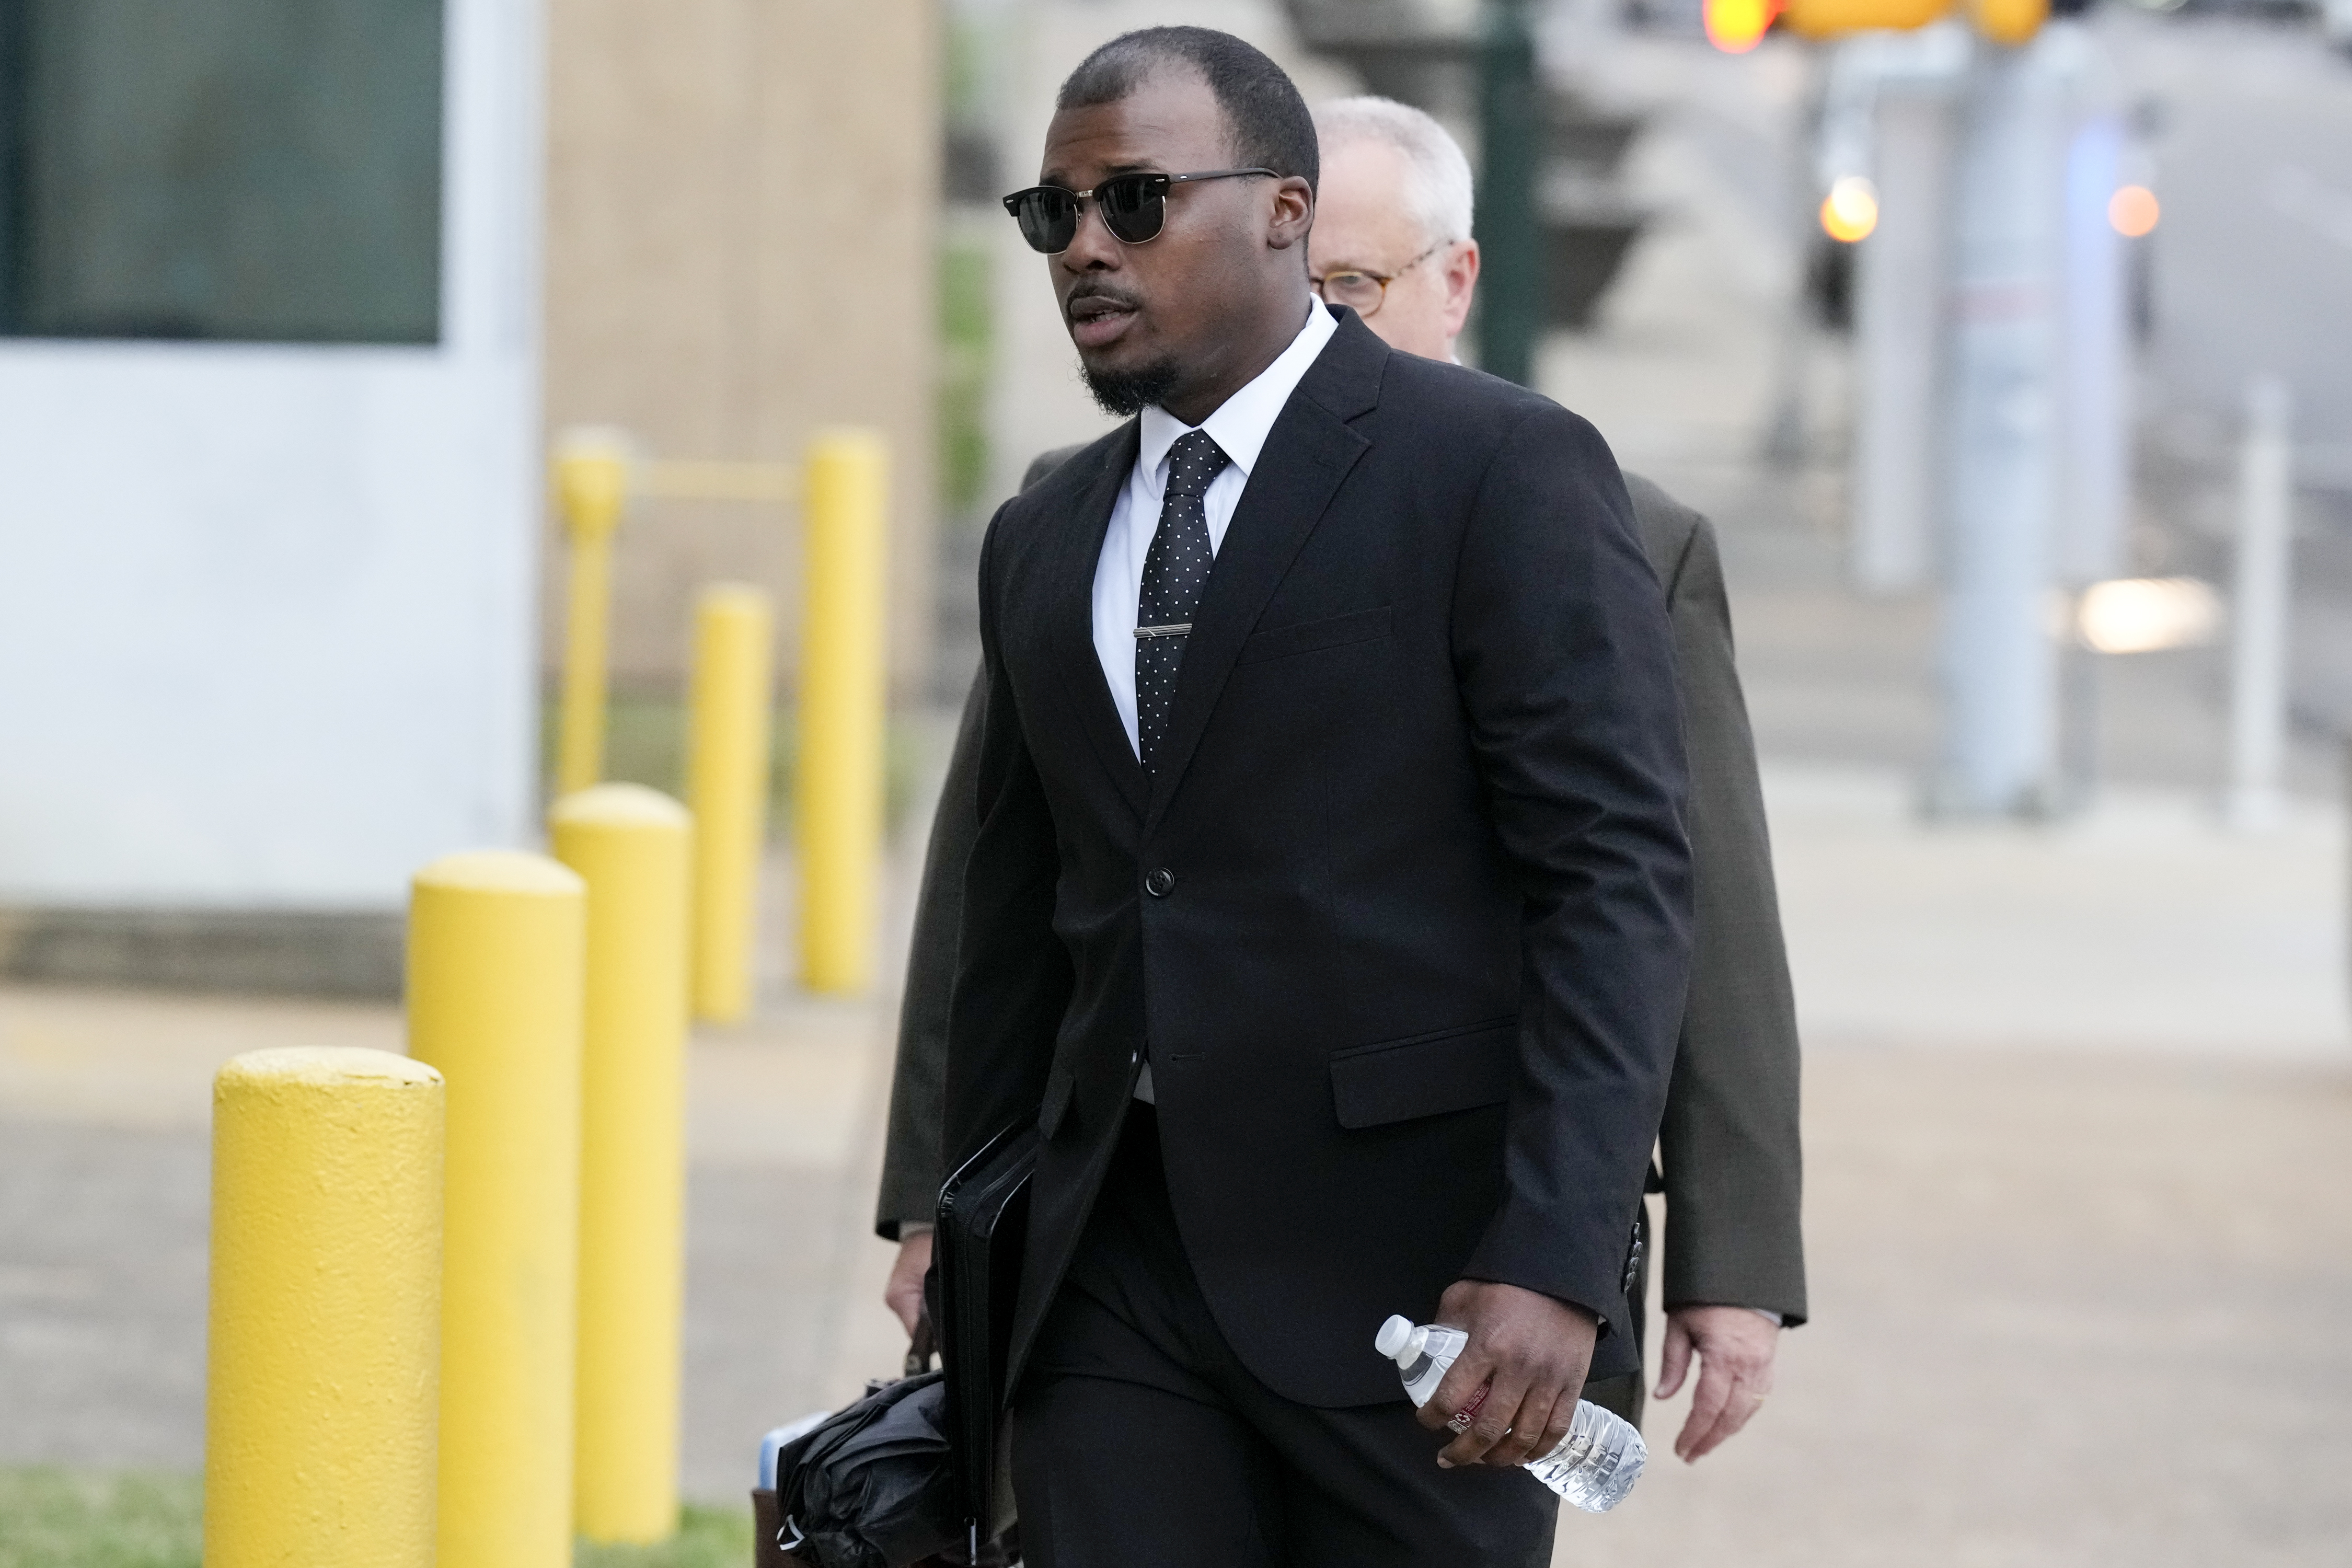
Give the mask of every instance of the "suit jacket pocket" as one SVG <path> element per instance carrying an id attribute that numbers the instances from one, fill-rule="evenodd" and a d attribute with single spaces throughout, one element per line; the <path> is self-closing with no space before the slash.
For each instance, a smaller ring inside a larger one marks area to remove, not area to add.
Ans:
<path id="1" fill-rule="evenodd" d="M 1330 1071 L 1338 1119 L 1342 1127 L 1359 1129 L 1498 1103 L 1507 1099 L 1517 1051 L 1518 1022 L 1515 1017 L 1486 1021 L 1434 1033 L 1347 1048 L 1331 1056 Z"/>
<path id="2" fill-rule="evenodd" d="M 1391 607 L 1383 605 L 1372 609 L 1261 631 L 1245 640 L 1236 661 L 1244 665 L 1386 637 L 1391 626 Z"/>

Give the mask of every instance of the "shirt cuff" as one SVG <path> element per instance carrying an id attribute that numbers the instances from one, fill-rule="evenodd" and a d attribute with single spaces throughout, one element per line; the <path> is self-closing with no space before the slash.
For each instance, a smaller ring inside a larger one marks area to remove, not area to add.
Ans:
<path id="1" fill-rule="evenodd" d="M 1771 1310 L 1748 1306 L 1744 1309 L 1752 1311 L 1770 1321 L 1777 1328 L 1785 1327 L 1786 1321 L 1783 1313 Z M 1706 1302 L 1685 1302 L 1669 1309 L 1670 1312 L 1699 1306 L 1726 1307 L 1741 1304 Z"/>
<path id="2" fill-rule="evenodd" d="M 935 1224 L 929 1222 L 902 1222 L 899 1226 L 898 1237 L 902 1244 L 920 1237 L 931 1235 L 936 1228 Z M 1777 1322 L 1777 1314 L 1774 1314 Z"/>

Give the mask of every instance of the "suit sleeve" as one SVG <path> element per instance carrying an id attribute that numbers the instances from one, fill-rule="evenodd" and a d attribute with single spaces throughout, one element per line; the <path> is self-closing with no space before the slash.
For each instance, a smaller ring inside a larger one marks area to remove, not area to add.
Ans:
<path id="1" fill-rule="evenodd" d="M 940 1182 L 940 1132 L 949 1020 L 963 898 L 963 876 L 977 831 L 977 777 L 986 692 L 985 672 L 976 672 L 963 708 L 926 850 L 901 1008 L 876 1229 L 885 1239 L 899 1240 L 904 1225 L 933 1223 Z"/>
<path id="2" fill-rule="evenodd" d="M 1690 927 L 1689 852 L 1682 822 L 1685 773 L 1672 640 L 1664 597 L 1638 542 L 1630 500 L 1611 453 L 1589 423 L 1545 403 L 1507 436 L 1482 481 L 1461 546 L 1452 609 L 1455 672 L 1500 848 L 1523 893 L 1519 1051 L 1507 1110 L 1502 1197 L 1464 1274 L 1540 1291 L 1593 1312 L 1606 1333 L 1631 1335 L 1623 1284 L 1633 1227 L 1664 1104 L 1684 1002 Z"/>
<path id="3" fill-rule="evenodd" d="M 972 791 L 976 831 L 966 864 L 956 947 L 956 977 L 949 1006 L 945 1080 L 940 1121 L 942 1170 L 951 1171 L 1002 1130 L 1038 1112 L 1055 1034 L 1071 994 L 1074 973 L 1067 951 L 1053 925 L 1059 866 L 1058 840 L 1045 791 L 1027 744 L 1022 710 L 1003 658 L 994 563 L 1002 510 L 982 552 L 980 593 L 984 695 Z"/>
<path id="4" fill-rule="evenodd" d="M 1686 820 L 1693 856 L 1696 917 L 1689 995 L 1660 1138 L 1666 1194 L 1663 1298 L 1666 1305 L 1743 1305 L 1779 1312 L 1790 1325 L 1805 1320 L 1807 1302 L 1800 1209 L 1799 1042 L 1754 744 L 1735 662 L 1731 620 L 1715 534 L 1703 518 L 1696 524 L 1670 583 L 1669 601 L 1681 678 L 1691 779 Z"/>

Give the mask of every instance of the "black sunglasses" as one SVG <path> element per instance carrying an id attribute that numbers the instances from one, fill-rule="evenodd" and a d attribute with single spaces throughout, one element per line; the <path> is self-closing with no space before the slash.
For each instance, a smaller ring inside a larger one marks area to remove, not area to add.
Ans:
<path id="1" fill-rule="evenodd" d="M 1003 197 L 1006 211 L 1015 219 L 1026 242 L 1035 250 L 1049 255 L 1063 253 L 1076 239 L 1084 204 L 1091 199 L 1109 233 L 1123 244 L 1140 245 L 1159 237 L 1164 226 L 1168 191 L 1175 184 L 1241 177 L 1281 177 L 1267 168 L 1248 168 L 1182 174 L 1133 173 L 1108 178 L 1090 190 L 1075 192 L 1056 185 L 1037 185 Z"/>

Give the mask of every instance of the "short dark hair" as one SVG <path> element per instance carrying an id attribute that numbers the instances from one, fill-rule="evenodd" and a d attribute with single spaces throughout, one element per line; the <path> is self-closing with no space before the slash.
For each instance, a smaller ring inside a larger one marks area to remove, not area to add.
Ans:
<path id="1" fill-rule="evenodd" d="M 1117 102 L 1137 90 L 1156 68 L 1176 62 L 1190 66 L 1205 79 L 1227 121 L 1237 164 L 1269 168 L 1280 175 L 1303 177 L 1312 192 L 1319 177 L 1318 144 L 1312 117 L 1301 94 L 1284 70 L 1256 47 L 1230 34 L 1198 26 L 1180 26 L 1132 30 L 1097 47 L 1063 82 L 1055 101 L 1058 111 Z"/>

